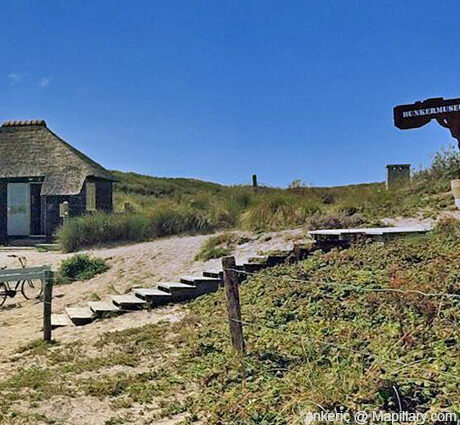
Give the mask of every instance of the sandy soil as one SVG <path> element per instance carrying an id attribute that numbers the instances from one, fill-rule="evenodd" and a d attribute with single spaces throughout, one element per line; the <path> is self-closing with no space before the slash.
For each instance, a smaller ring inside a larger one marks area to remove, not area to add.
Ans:
<path id="1" fill-rule="evenodd" d="M 422 225 L 428 228 L 432 228 L 438 220 L 446 217 L 450 217 L 455 218 L 460 220 L 460 211 L 442 211 L 437 218 L 423 218 L 423 214 L 420 214 L 416 217 L 405 217 L 385 218 L 381 221 L 386 225 L 391 226 L 402 227 L 406 227 Z"/>
<path id="2" fill-rule="evenodd" d="M 69 306 L 85 306 L 86 302 L 95 299 L 108 299 L 112 294 L 129 292 L 132 287 L 153 286 L 155 282 L 177 279 L 182 275 L 199 274 L 205 270 L 220 270 L 220 260 L 211 260 L 207 262 L 196 262 L 194 258 L 209 235 L 199 235 L 167 238 L 144 243 L 108 248 L 95 249 L 86 251 L 92 255 L 107 259 L 110 269 L 106 272 L 90 280 L 55 287 L 53 295 L 53 313 L 59 313 Z M 13 299 L 8 299 L 0 311 L 0 352 L 6 356 L 31 341 L 41 337 L 42 305 L 39 301 L 27 301 L 19 294 Z M 82 338 L 90 340 L 97 338 L 103 332 L 140 326 L 160 320 L 180 320 L 184 310 L 184 306 L 170 306 L 150 311 L 141 311 L 129 313 L 82 327 L 71 326 L 55 330 L 53 335 L 58 341 L 67 342 Z M 293 241 L 303 237 L 302 228 L 274 233 L 252 234 L 243 234 L 251 240 L 237 247 L 234 252 L 237 262 L 241 262 L 261 251 L 292 248 Z M 0 251 L 0 266 L 17 267 L 16 260 L 7 256 L 12 253 L 27 256 L 28 265 L 51 265 L 53 269 L 57 269 L 61 261 L 70 255 L 57 252 L 39 252 L 32 250 Z"/>

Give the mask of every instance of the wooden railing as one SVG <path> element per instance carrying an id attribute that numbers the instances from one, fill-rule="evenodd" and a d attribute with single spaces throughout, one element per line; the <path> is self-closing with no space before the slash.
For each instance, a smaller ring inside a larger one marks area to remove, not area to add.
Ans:
<path id="1" fill-rule="evenodd" d="M 51 341 L 52 337 L 52 327 L 51 323 L 52 305 L 52 289 L 54 281 L 54 273 L 51 271 L 50 266 L 42 266 L 40 267 L 32 267 L 13 269 L 6 269 L 0 270 L 0 282 L 14 282 L 32 280 L 41 280 L 43 285 L 43 292 L 42 296 L 43 300 L 43 332 L 45 341 Z"/>

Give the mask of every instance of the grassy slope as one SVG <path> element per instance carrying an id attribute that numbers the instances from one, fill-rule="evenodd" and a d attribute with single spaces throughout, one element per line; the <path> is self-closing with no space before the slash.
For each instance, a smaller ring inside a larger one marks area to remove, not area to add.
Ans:
<path id="1" fill-rule="evenodd" d="M 241 296 L 247 348 L 243 366 L 230 350 L 224 291 L 205 296 L 189 304 L 190 312 L 186 320 L 176 324 L 163 323 L 103 335 L 96 345 L 98 357 L 87 357 L 84 344 L 65 345 L 51 350 L 39 344 L 25 349 L 22 355 L 25 360 L 38 355 L 37 367 L 24 367 L 9 379 L 0 383 L 0 412 L 7 417 L 16 409 L 9 404 L 21 392 L 25 401 L 45 400 L 55 394 L 94 396 L 111 403 L 114 408 L 139 402 L 143 407 L 154 401 L 161 406 L 158 416 L 185 411 L 192 412 L 191 421 L 206 416 L 208 424 L 271 424 L 284 425 L 298 423 L 300 410 L 315 411 L 320 408 L 353 410 L 367 408 L 392 412 L 400 405 L 405 411 L 448 410 L 460 411 L 460 369 L 459 298 L 428 297 L 402 291 L 460 294 L 460 224 L 451 222 L 430 235 L 392 242 L 388 245 L 367 244 L 325 254 L 317 253 L 299 264 L 282 266 L 259 273 L 241 287 Z M 149 360 L 153 363 L 149 372 L 105 373 L 106 367 L 121 364 L 135 367 Z M 88 370 L 100 373 L 93 378 L 81 374 Z"/>
<path id="2" fill-rule="evenodd" d="M 216 183 L 209 182 L 188 178 L 176 178 L 156 177 L 138 174 L 133 172 L 129 172 L 111 171 L 119 181 L 116 185 L 116 191 L 123 193 L 136 193 L 142 195 L 152 195 L 158 197 L 164 197 L 177 195 L 196 194 L 202 191 L 212 191 L 217 192 L 224 187 Z"/>
<path id="3" fill-rule="evenodd" d="M 136 242 L 150 240 L 158 237 L 189 232 L 200 232 L 226 228 L 239 228 L 252 231 L 285 229 L 304 225 L 313 228 L 377 226 L 382 218 L 398 216 L 416 216 L 421 213 L 425 217 L 436 217 L 443 210 L 455 209 L 450 190 L 450 179 L 457 176 L 460 168 L 460 155 L 453 149 L 437 155 L 429 169 L 416 173 L 411 184 L 399 190 L 387 191 L 382 183 L 376 183 L 327 188 L 315 188 L 305 187 L 285 189 L 262 187 L 257 194 L 248 186 L 224 186 L 192 179 L 157 178 L 129 173 L 114 172 L 120 180 L 115 187 L 115 210 L 125 214 L 96 214 L 73 219 L 71 223 L 58 231 L 58 240 L 63 250 L 70 251 L 93 245 L 115 242 Z"/>
<path id="4" fill-rule="evenodd" d="M 293 217 L 293 211 L 287 211 L 287 206 L 304 210 L 309 215 L 315 212 L 322 214 L 344 213 L 348 216 L 358 212 L 371 220 L 396 215 L 414 215 L 419 212 L 427 216 L 438 214 L 443 209 L 455 209 L 450 192 L 450 179 L 459 177 L 460 155 L 454 146 L 443 149 L 434 156 L 432 164 L 428 169 L 417 172 L 408 187 L 392 192 L 386 191 L 383 183 L 373 183 L 331 187 L 302 187 L 294 189 L 261 188 L 259 196 L 255 197 L 249 186 L 225 186 L 193 179 L 152 177 L 129 173 L 113 172 L 119 180 L 115 187 L 116 204 L 119 208 L 127 201 L 133 204 L 135 209 L 144 211 L 157 207 L 166 200 L 176 205 L 186 204 L 211 210 L 234 210 L 226 212 L 237 216 L 232 218 L 233 223 L 244 221 L 244 212 L 253 212 L 258 219 L 263 218 L 257 210 L 258 205 L 269 212 L 269 220 L 280 218 L 285 221 L 287 226 L 292 225 L 289 221 L 299 222 L 305 221 L 303 216 Z M 255 226 L 248 219 L 248 227 Z M 284 227 L 278 224 L 271 227 Z"/>

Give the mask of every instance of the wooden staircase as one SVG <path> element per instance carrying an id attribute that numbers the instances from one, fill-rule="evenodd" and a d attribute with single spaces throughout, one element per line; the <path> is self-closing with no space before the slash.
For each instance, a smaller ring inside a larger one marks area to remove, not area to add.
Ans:
<path id="1" fill-rule="evenodd" d="M 133 288 L 131 292 L 123 295 L 112 295 L 109 300 L 88 302 L 86 306 L 75 306 L 66 308 L 64 313 L 52 315 L 52 327 L 56 328 L 70 325 L 81 326 L 88 324 L 97 319 L 101 319 L 126 312 L 148 308 L 153 308 L 170 303 L 187 301 L 208 293 L 217 291 L 223 284 L 223 271 L 204 271 L 201 276 L 185 276 L 176 281 L 155 283 L 152 287 Z M 287 252 L 280 254 L 252 258 L 246 263 L 235 267 L 241 271 L 241 281 L 245 280 L 249 273 L 254 273 L 268 267 L 272 267 L 290 260 L 293 252 Z"/>
<path id="2" fill-rule="evenodd" d="M 183 302 L 217 290 L 223 283 L 223 271 L 204 271 L 201 276 L 185 276 L 175 282 L 158 282 L 151 287 L 143 288 L 134 288 L 132 292 L 124 295 L 113 295 L 110 300 L 106 301 L 89 302 L 86 306 L 78 306 L 66 308 L 65 314 L 52 314 L 52 324 L 53 328 L 72 325 L 80 326 L 90 323 L 96 319 L 118 314 L 132 310 L 151 308 L 173 302 Z M 310 248 L 303 247 L 299 244 L 295 245 L 293 250 L 265 256 L 251 258 L 245 263 L 234 267 L 241 272 L 240 282 L 244 281 L 247 276 L 258 271 L 284 263 L 297 261 L 306 257 L 313 251 L 319 249 L 326 252 L 334 248 L 347 248 L 358 240 L 369 239 L 375 241 L 389 240 L 393 238 L 428 232 L 427 228 L 416 227 L 412 228 L 385 228 L 320 230 L 308 232 L 314 241 Z"/>

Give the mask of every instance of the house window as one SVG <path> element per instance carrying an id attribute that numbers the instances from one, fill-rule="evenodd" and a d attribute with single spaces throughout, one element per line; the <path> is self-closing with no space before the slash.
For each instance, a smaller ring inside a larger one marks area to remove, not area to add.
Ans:
<path id="1" fill-rule="evenodd" d="M 93 182 L 87 182 L 86 185 L 86 211 L 96 211 L 96 184 Z"/>

